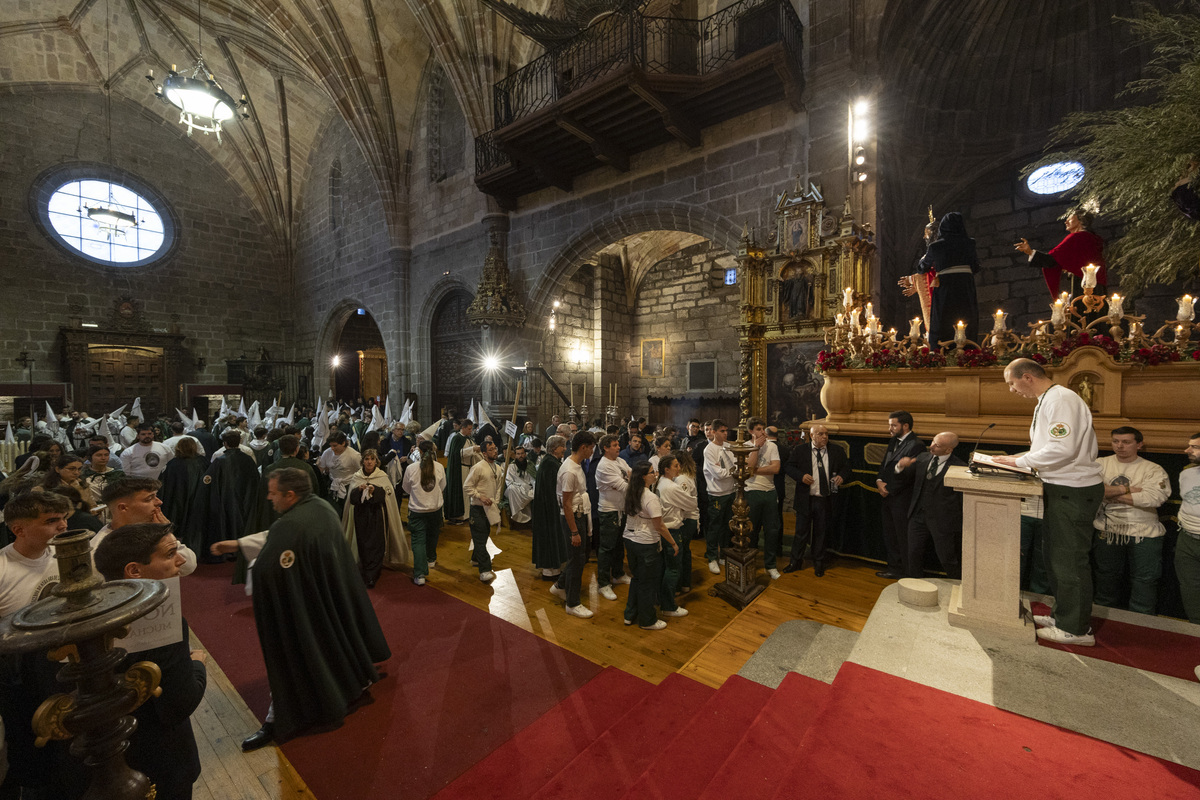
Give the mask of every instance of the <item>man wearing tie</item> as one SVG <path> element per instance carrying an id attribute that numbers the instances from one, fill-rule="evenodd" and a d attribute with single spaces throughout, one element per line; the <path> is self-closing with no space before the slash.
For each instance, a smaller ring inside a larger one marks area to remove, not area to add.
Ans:
<path id="1" fill-rule="evenodd" d="M 957 435 L 951 432 L 942 432 L 935 436 L 928 451 L 917 456 L 901 458 L 897 464 L 897 478 L 899 483 L 912 488 L 908 512 L 906 577 L 919 578 L 923 576 L 923 566 L 928 545 L 931 538 L 941 566 L 950 579 L 961 578 L 962 511 L 962 494 L 943 484 L 949 466 L 966 466 L 966 462 L 952 454 L 959 441 Z"/>
<path id="2" fill-rule="evenodd" d="M 827 533 L 833 523 L 834 511 L 833 495 L 850 476 L 849 459 L 840 447 L 828 448 L 828 429 L 822 425 L 814 425 L 810 431 L 811 441 L 792 449 L 785 472 L 797 482 L 793 503 L 796 516 L 796 527 L 791 549 L 790 562 L 782 572 L 789 573 L 802 569 L 805 551 L 810 545 L 815 577 L 823 577 L 826 564 Z"/>
<path id="3" fill-rule="evenodd" d="M 879 578 L 898 579 L 906 576 L 908 514 L 911 497 L 910 490 L 911 484 L 904 486 L 897 480 L 896 467 L 901 458 L 914 457 L 926 450 L 925 446 L 913 431 L 914 420 L 909 412 L 901 410 L 889 413 L 888 430 L 892 437 L 877 476 L 877 487 L 882 500 L 883 531 L 888 560 L 888 568 L 875 573 Z"/>

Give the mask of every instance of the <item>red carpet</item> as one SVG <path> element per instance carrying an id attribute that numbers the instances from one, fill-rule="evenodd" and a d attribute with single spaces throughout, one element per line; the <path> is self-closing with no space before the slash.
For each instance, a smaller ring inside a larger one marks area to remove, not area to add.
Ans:
<path id="1" fill-rule="evenodd" d="M 283 745 L 285 753 L 318 800 L 389 798 L 413 800 L 429 797 L 596 676 L 600 667 L 429 586 L 416 588 L 404 574 L 386 573 L 370 595 L 392 650 L 387 677 L 370 690 L 375 701 L 351 713 L 339 730 L 298 738 Z M 241 587 L 229 585 L 233 565 L 202 566 L 183 583 L 183 609 L 188 622 L 256 714 L 265 714 L 269 694 L 250 604 Z"/>
<path id="2" fill-rule="evenodd" d="M 871 798 L 908 798 L 931 799 L 1101 797 L 1107 800 L 1153 798 L 1160 800 L 1195 800 L 1200 794 L 1200 772 L 998 709 L 848 662 L 840 669 L 827 703 L 801 744 L 791 774 L 781 780 L 775 798 Z"/>
<path id="3" fill-rule="evenodd" d="M 1040 645 L 1164 675 L 1197 682 L 1195 667 L 1200 664 L 1200 638 L 1121 622 L 1093 617 L 1091 622 L 1096 641 L 1094 647 L 1079 647 L 1056 644 L 1038 640 Z M 1034 614 L 1049 614 L 1051 609 L 1040 603 L 1031 603 Z"/>

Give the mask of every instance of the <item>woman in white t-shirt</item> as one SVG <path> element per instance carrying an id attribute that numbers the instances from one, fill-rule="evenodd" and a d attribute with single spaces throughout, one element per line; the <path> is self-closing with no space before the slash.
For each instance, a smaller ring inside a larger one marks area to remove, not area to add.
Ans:
<path id="1" fill-rule="evenodd" d="M 687 547 L 684 543 L 684 524 L 690 520 L 690 515 L 698 512 L 698 505 L 693 488 L 690 494 L 685 485 L 680 482 L 682 466 L 677 455 L 668 454 L 661 456 L 659 474 L 656 491 L 663 508 L 663 522 L 678 546 L 677 553 L 673 555 L 667 551 L 663 553 L 663 576 L 659 596 L 659 603 L 665 616 L 683 616 L 687 614 L 686 609 L 680 608 L 675 599 L 676 591 L 681 581 L 682 561 Z"/>
<path id="2" fill-rule="evenodd" d="M 683 489 L 689 496 L 693 504 L 691 512 L 685 515 L 682 526 L 676 540 L 680 549 L 680 561 L 678 582 L 675 590 L 675 594 L 685 594 L 691 591 L 692 563 L 692 555 L 690 543 L 699 533 L 700 515 L 696 477 L 698 468 L 690 453 L 685 449 L 675 453 L 680 469 L 678 476 L 674 478 L 675 484 Z"/>
<path id="3" fill-rule="evenodd" d="M 626 526 L 623 536 L 626 546 L 627 555 L 633 574 L 624 619 L 626 626 L 636 623 L 644 630 L 662 630 L 667 624 L 656 617 L 655 606 L 662 579 L 661 539 L 666 541 L 677 556 L 678 546 L 662 520 L 663 511 L 659 498 L 650 490 L 658 476 L 647 462 L 639 462 L 633 468 L 625 500 Z M 667 616 L 684 616 L 676 612 Z"/>

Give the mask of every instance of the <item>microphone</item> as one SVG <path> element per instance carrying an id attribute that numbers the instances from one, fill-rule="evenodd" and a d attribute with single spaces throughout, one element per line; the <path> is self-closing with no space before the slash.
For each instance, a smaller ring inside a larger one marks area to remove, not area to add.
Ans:
<path id="1" fill-rule="evenodd" d="M 973 462 L 975 453 L 984 436 L 991 428 L 995 427 L 996 423 L 992 422 L 983 429 L 977 438 L 972 450 L 971 459 L 971 471 L 975 471 L 975 466 Z"/>

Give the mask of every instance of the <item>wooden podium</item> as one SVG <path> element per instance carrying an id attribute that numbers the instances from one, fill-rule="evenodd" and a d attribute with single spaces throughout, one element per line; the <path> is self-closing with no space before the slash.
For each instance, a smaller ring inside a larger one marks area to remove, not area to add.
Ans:
<path id="1" fill-rule="evenodd" d="M 943 482 L 963 494 L 962 582 L 952 590 L 949 611 L 949 622 L 956 627 L 985 628 L 996 630 L 1022 631 L 1030 612 L 1022 606 L 1020 595 L 1020 507 L 1022 498 L 1042 495 L 1042 486 L 1040 480 L 1013 475 L 974 475 L 965 467 L 950 467 Z"/>

